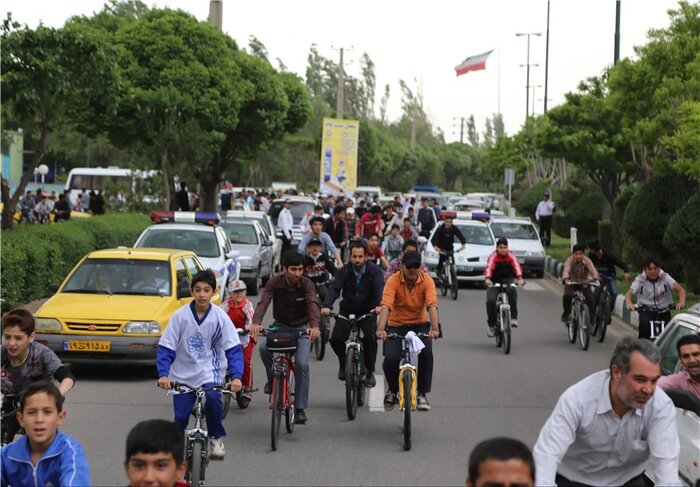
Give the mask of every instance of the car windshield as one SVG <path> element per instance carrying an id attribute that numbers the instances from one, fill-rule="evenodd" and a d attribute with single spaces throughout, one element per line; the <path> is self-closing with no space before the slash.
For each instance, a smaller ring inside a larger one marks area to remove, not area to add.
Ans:
<path id="1" fill-rule="evenodd" d="M 537 232 L 532 224 L 526 223 L 517 223 L 495 222 L 491 225 L 494 235 L 498 238 L 503 237 L 509 239 L 519 239 L 538 240 Z"/>
<path id="2" fill-rule="evenodd" d="M 86 259 L 70 277 L 61 292 L 70 293 L 103 294 L 156 295 L 171 295 L 171 281 L 169 262 L 137 259 Z"/>
<path id="3" fill-rule="evenodd" d="M 253 225 L 242 223 L 224 223 L 220 224 L 226 232 L 232 244 L 236 244 L 255 245 L 259 244 L 258 240 L 258 236 Z"/>
<path id="4" fill-rule="evenodd" d="M 148 230 L 143 239 L 137 247 L 168 248 L 192 251 L 200 257 L 207 258 L 215 258 L 220 256 L 220 250 L 214 231 L 204 231 L 162 228 L 162 226 L 152 226 Z"/>
<path id="5" fill-rule="evenodd" d="M 467 244 L 480 245 L 494 245 L 494 241 L 491 234 L 486 226 L 464 225 L 455 224 L 461 231 L 465 238 Z M 459 242 L 458 241 L 455 237 L 455 242 Z"/>

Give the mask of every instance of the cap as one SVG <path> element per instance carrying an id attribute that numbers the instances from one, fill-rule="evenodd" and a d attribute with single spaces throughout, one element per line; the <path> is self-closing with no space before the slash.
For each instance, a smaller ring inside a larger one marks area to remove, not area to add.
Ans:
<path id="1" fill-rule="evenodd" d="M 285 198 L 284 204 L 288 204 L 287 203 L 291 204 L 292 202 L 292 200 L 288 198 L 286 200 Z"/>
<path id="2" fill-rule="evenodd" d="M 550 196 L 551 194 L 549 190 L 546 190 L 544 193 L 545 196 Z"/>
<path id="3" fill-rule="evenodd" d="M 351 215 L 355 213 L 355 209 L 353 207 L 349 207 L 347 208 L 346 209 L 346 213 Z"/>
<path id="4" fill-rule="evenodd" d="M 402 263 L 407 267 L 416 266 L 416 265 L 420 266 L 421 262 L 421 257 L 419 253 L 415 251 L 411 251 L 405 253 L 402 258 Z"/>
<path id="5" fill-rule="evenodd" d="M 307 247 L 309 247 L 313 245 L 317 245 L 321 246 L 322 244 L 321 240 L 315 237 L 310 239 L 307 245 Z"/>
<path id="6" fill-rule="evenodd" d="M 247 290 L 247 286 L 243 280 L 237 279 L 232 282 L 229 286 L 229 292 L 233 292 L 243 290 Z"/>

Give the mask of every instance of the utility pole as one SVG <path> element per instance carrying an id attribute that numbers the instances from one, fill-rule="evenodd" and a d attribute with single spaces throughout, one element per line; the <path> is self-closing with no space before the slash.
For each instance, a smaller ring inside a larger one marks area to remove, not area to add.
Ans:
<path id="1" fill-rule="evenodd" d="M 547 111 L 548 89 L 548 70 L 549 48 L 549 38 L 550 12 L 550 0 L 547 0 L 547 15 L 546 38 L 546 47 L 545 70 L 544 93 L 544 107 L 543 112 L 546 113 Z"/>
<path id="2" fill-rule="evenodd" d="M 620 48 L 620 28 L 621 6 L 621 0 L 616 0 L 616 13 L 615 34 L 614 57 L 614 64 L 617 64 L 619 60 Z"/>
<path id="3" fill-rule="evenodd" d="M 533 102 L 531 114 L 533 117 L 535 114 L 535 108 L 536 102 L 535 104 L 536 96 L 535 97 L 536 93 L 535 94 L 536 88 L 542 87 L 541 83 L 540 85 L 533 85 L 531 86 L 532 90 L 532 94 Z"/>
<path id="4" fill-rule="evenodd" d="M 460 138 L 460 143 L 463 144 L 464 136 L 465 117 L 461 117 L 459 118 L 460 122 L 460 132 L 459 130 Z M 456 117 L 453 117 L 453 121 L 456 120 Z M 455 134 L 454 130 L 452 133 Z M 453 126 L 454 128 L 454 123 Z"/>
<path id="5" fill-rule="evenodd" d="M 220 30 L 222 30 L 222 22 L 223 0 L 210 0 L 210 5 L 209 16 L 208 20 L 211 25 L 218 28 Z"/>
<path id="6" fill-rule="evenodd" d="M 336 117 L 338 119 L 343 119 L 344 113 L 344 56 L 345 48 L 341 47 L 339 49 L 339 57 L 338 72 L 337 76 L 338 80 L 337 94 Z M 351 50 L 353 48 L 352 46 L 347 50 Z M 331 46 L 334 50 L 333 46 Z"/>
<path id="7" fill-rule="evenodd" d="M 539 66 L 539 64 L 530 64 L 530 37 L 533 36 L 541 37 L 541 33 L 537 32 L 531 32 L 529 33 L 516 33 L 516 37 L 527 36 L 527 63 L 523 65 L 522 64 L 519 66 L 526 66 L 527 70 L 526 79 L 526 122 L 529 115 L 529 95 L 530 87 L 529 83 L 530 77 L 530 66 Z"/>

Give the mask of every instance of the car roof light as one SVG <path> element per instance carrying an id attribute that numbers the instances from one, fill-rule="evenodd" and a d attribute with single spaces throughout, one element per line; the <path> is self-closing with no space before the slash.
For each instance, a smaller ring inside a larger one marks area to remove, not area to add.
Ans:
<path id="1" fill-rule="evenodd" d="M 449 210 L 441 210 L 438 215 L 439 219 L 449 218 L 453 218 L 453 219 L 458 217 L 458 212 Z"/>
<path id="2" fill-rule="evenodd" d="M 173 222 L 178 223 L 196 223 L 210 225 L 215 225 L 219 223 L 220 218 L 217 212 L 197 212 L 169 211 L 155 210 L 150 213 L 150 220 L 155 223 L 169 223 Z"/>

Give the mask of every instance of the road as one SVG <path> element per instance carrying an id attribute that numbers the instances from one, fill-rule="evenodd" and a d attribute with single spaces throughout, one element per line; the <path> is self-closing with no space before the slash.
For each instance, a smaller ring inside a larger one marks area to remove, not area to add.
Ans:
<path id="1" fill-rule="evenodd" d="M 331 350 L 322 363 L 311 358 L 311 387 L 308 425 L 297 426 L 291 436 L 282 431 L 279 449 L 275 453 L 269 448 L 270 415 L 265 397 L 259 391 L 249 409 L 239 410 L 234 404 L 225 422 L 227 455 L 224 461 L 212 461 L 207 471 L 207 485 L 464 485 L 469 451 L 482 439 L 497 436 L 513 436 L 532 446 L 541 427 L 563 390 L 588 374 L 607 367 L 614 344 L 622 335 L 632 335 L 632 329 L 615 320 L 603 345 L 593 341 L 587 353 L 568 343 L 564 326 L 559 321 L 561 310 L 561 288 L 553 279 L 533 279 L 519 292 L 520 326 L 514 333 L 512 353 L 507 357 L 486 334 L 484 290 L 462 286 L 457 302 L 441 297 L 440 312 L 445 338 L 434 344 L 435 369 L 430 412 L 413 414 L 413 450 L 403 451 L 401 417 L 398 409 L 385 413 L 381 407 L 383 377 L 378 375 L 378 387 L 370 396 L 370 406 L 359 411 L 356 421 L 348 421 L 344 409 L 344 384 L 337 380 L 337 361 Z M 85 367 L 75 368 L 78 384 L 67 400 L 68 415 L 63 430 L 77 437 L 88 453 L 94 485 L 126 485 L 123 470 L 125 438 L 131 426 L 142 419 L 173 417 L 170 398 L 155 386 L 155 372 L 151 369 Z M 254 373 L 257 385 L 262 389 L 264 370 L 256 353 Z M 381 374 L 381 346 L 376 370 Z"/>

